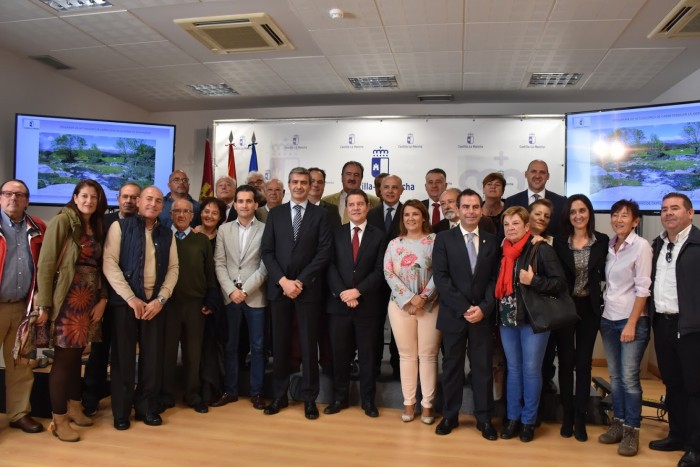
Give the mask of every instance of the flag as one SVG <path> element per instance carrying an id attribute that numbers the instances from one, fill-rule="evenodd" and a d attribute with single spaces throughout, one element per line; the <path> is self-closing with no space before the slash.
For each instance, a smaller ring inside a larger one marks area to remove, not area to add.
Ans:
<path id="1" fill-rule="evenodd" d="M 251 157 L 249 167 L 249 173 L 251 172 L 258 171 L 258 165 L 256 149 L 256 139 L 254 131 L 251 140 L 252 142 L 250 146 L 252 147 L 251 153 Z"/>
<path id="2" fill-rule="evenodd" d="M 209 128 L 208 126 L 206 135 L 204 157 L 204 162 L 201 188 L 199 200 L 201 202 L 203 198 L 213 196 L 213 173 L 211 149 L 209 135 Z"/>
<path id="3" fill-rule="evenodd" d="M 228 149 L 229 147 L 228 156 L 228 175 L 235 180 L 237 180 L 235 163 L 233 146 L 234 147 L 232 130 L 229 136 L 229 140 Z"/>

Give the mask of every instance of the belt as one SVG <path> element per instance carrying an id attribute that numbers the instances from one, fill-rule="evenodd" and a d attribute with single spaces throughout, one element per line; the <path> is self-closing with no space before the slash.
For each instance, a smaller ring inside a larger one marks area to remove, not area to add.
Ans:
<path id="1" fill-rule="evenodd" d="M 656 315 L 659 316 L 660 316 L 667 320 L 678 320 L 679 318 L 679 313 L 665 313 L 657 312 Z"/>

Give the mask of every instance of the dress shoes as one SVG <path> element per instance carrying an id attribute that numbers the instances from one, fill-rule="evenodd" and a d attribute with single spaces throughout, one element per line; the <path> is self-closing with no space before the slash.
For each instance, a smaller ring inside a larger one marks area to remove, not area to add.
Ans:
<path id="1" fill-rule="evenodd" d="M 700 466 L 700 455 L 697 451 L 691 450 L 687 450 L 678 463 L 678 467 L 693 467 Z"/>
<path id="2" fill-rule="evenodd" d="M 684 451 L 684 444 L 683 442 L 670 437 L 665 438 L 651 441 L 649 444 L 649 448 L 652 450 L 661 451 Z"/>
<path id="3" fill-rule="evenodd" d="M 453 429 L 458 427 L 458 420 L 455 419 L 443 418 L 437 426 L 434 432 L 438 435 L 447 435 L 451 433 Z"/>
<path id="4" fill-rule="evenodd" d="M 520 441 L 523 442 L 531 442 L 534 438 L 534 432 L 535 426 L 532 424 L 523 424 L 520 431 Z"/>
<path id="5" fill-rule="evenodd" d="M 318 418 L 319 416 L 319 412 L 315 402 L 313 401 L 306 401 L 304 404 L 304 414 L 306 418 L 310 420 L 314 420 Z"/>
<path id="6" fill-rule="evenodd" d="M 142 421 L 145 425 L 152 426 L 158 426 L 162 425 L 162 419 L 159 414 L 149 414 L 141 415 L 137 414 L 134 418 L 138 421 Z"/>
<path id="7" fill-rule="evenodd" d="M 364 402 L 362 406 L 363 409 L 365 414 L 369 417 L 375 418 L 379 416 L 379 412 L 374 402 Z"/>
<path id="8" fill-rule="evenodd" d="M 519 420 L 509 420 L 505 425 L 501 433 L 500 438 L 503 439 L 510 439 L 514 437 L 519 433 L 521 424 Z"/>
<path id="9" fill-rule="evenodd" d="M 9 427 L 19 429 L 26 433 L 38 433 L 43 431 L 43 425 L 35 420 L 28 414 L 15 421 L 9 423 Z"/>
<path id="10" fill-rule="evenodd" d="M 252 395 L 251 402 L 252 404 L 255 409 L 259 410 L 263 410 L 265 407 L 265 403 L 264 396 L 261 394 L 257 394 L 253 396 Z"/>
<path id="11" fill-rule="evenodd" d="M 220 407 L 228 404 L 234 402 L 238 401 L 238 396 L 230 393 L 224 392 L 220 398 L 210 404 L 213 407 Z"/>
<path id="12" fill-rule="evenodd" d="M 273 415 L 278 413 L 283 408 L 288 407 L 288 398 L 277 398 L 272 401 L 271 404 L 264 408 L 264 415 Z"/>
<path id="13" fill-rule="evenodd" d="M 88 405 L 84 406 L 82 411 L 85 416 L 89 417 L 93 417 L 97 414 L 98 408 L 98 406 L 94 405 Z"/>
<path id="14" fill-rule="evenodd" d="M 191 405 L 195 412 L 205 414 L 203 413 L 208 413 L 208 407 L 206 403 L 202 401 L 196 403 Z"/>
<path id="15" fill-rule="evenodd" d="M 117 430 L 122 431 L 126 430 L 130 428 L 130 422 L 128 418 L 115 418 L 114 421 L 114 428 Z"/>
<path id="16" fill-rule="evenodd" d="M 482 437 L 488 440 L 497 440 L 498 436 L 497 432 L 495 428 L 490 421 L 485 422 L 477 422 L 476 429 L 482 433 Z"/>
<path id="17" fill-rule="evenodd" d="M 328 405 L 324 410 L 324 414 L 336 414 L 340 412 L 341 410 L 346 409 L 349 407 L 348 403 L 343 401 L 334 401 L 334 402 Z"/>

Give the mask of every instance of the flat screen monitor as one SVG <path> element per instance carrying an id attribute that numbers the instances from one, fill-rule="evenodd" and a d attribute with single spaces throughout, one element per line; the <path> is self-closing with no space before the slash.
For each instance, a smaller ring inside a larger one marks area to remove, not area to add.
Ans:
<path id="1" fill-rule="evenodd" d="M 584 193 L 589 196 L 597 212 L 609 212 L 612 205 L 620 199 L 634 199 L 645 213 L 659 212 L 663 196 L 671 191 L 685 193 L 692 201 L 694 206 L 700 206 L 700 101 L 671 104 L 570 113 L 566 114 L 566 194 Z"/>
<path id="2" fill-rule="evenodd" d="M 106 193 L 108 204 L 114 205 L 120 187 L 127 182 L 135 182 L 142 187 L 153 185 L 165 188 L 174 164 L 175 137 L 176 129 L 173 125 L 97 120 L 22 114 L 16 114 L 15 151 L 15 177 L 24 181 L 30 189 L 32 204 L 64 206 L 70 199 L 76 183 L 83 179 L 93 179 L 101 184 Z"/>

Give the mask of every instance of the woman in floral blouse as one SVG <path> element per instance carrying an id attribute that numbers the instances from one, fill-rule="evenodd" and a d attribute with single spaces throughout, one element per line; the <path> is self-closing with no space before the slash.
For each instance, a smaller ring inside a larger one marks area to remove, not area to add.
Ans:
<path id="1" fill-rule="evenodd" d="M 432 234 L 427 210 L 421 201 L 409 200 L 403 206 L 401 213 L 400 236 L 390 242 L 384 256 L 384 271 L 385 277 L 392 291 L 388 309 L 388 314 L 399 352 L 401 380 L 405 409 L 401 420 L 408 422 L 414 420 L 415 412 L 417 379 L 419 375 L 422 395 L 422 422 L 428 424 L 434 423 L 433 406 L 437 376 L 437 356 L 440 344 L 440 333 L 436 328 L 438 308 L 437 293 L 432 280 L 432 252 L 435 234 Z"/>

